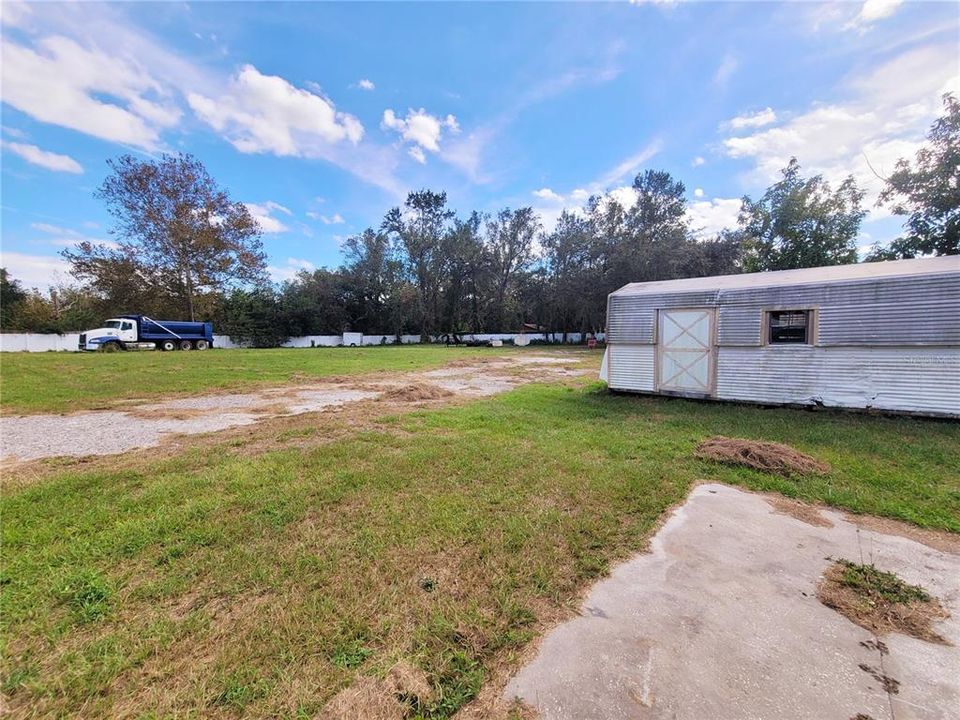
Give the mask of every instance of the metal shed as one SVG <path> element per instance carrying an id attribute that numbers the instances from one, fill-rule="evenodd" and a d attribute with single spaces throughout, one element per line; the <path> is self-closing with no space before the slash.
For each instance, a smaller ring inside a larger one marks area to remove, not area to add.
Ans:
<path id="1" fill-rule="evenodd" d="M 943 257 L 630 284 L 608 295 L 606 347 L 601 376 L 612 390 L 771 404 L 820 405 L 960 417 L 960 256 Z"/>

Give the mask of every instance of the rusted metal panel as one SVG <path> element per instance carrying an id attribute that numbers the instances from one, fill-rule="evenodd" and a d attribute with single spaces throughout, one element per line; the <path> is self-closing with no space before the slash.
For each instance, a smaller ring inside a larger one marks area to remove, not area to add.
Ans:
<path id="1" fill-rule="evenodd" d="M 718 348 L 717 398 L 775 404 L 817 405 L 923 413 L 960 417 L 960 348 L 901 347 L 897 348 L 833 348 L 802 346 L 768 346 L 761 348 Z"/>

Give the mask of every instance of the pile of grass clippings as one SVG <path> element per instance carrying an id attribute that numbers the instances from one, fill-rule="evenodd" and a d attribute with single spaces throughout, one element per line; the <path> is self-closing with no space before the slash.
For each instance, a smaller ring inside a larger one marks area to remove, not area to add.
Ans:
<path id="1" fill-rule="evenodd" d="M 778 443 L 716 436 L 703 441 L 696 448 L 696 457 L 728 464 L 750 467 L 759 470 L 786 476 L 797 474 L 826 474 L 830 469 L 829 465 L 786 445 Z"/>
<path id="2" fill-rule="evenodd" d="M 415 402 L 441 399 L 453 396 L 454 393 L 444 388 L 424 383 L 413 383 L 398 388 L 392 389 L 384 393 L 381 397 L 384 399 L 405 402 Z"/>
<path id="3" fill-rule="evenodd" d="M 880 570 L 871 564 L 859 564 L 840 559 L 827 569 L 818 587 L 817 596 L 824 605 L 836 610 L 858 625 L 879 634 L 898 632 L 931 642 L 946 644 L 946 640 L 932 629 L 933 622 L 950 616 L 939 601 L 921 587 L 908 584 L 892 573 Z"/>

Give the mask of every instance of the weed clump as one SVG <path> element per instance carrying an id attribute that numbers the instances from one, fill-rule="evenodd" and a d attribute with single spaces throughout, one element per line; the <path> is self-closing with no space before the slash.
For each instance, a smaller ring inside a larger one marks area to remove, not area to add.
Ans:
<path id="1" fill-rule="evenodd" d="M 55 589 L 55 594 L 61 602 L 71 609 L 78 622 L 85 623 L 94 621 L 105 615 L 110 609 L 111 590 L 107 582 L 97 573 L 93 571 L 83 571 L 71 574 L 63 578 Z"/>
<path id="2" fill-rule="evenodd" d="M 818 587 L 817 596 L 824 605 L 836 610 L 858 625 L 876 633 L 899 632 L 931 642 L 946 644 L 946 640 L 932 629 L 933 621 L 949 616 L 938 600 L 921 587 L 908 584 L 893 573 L 883 571 L 870 564 L 858 564 L 842 559 L 832 564 L 825 573 Z"/>
<path id="3" fill-rule="evenodd" d="M 824 474 L 830 471 L 829 465 L 786 445 L 778 443 L 716 436 L 703 441 L 696 447 L 695 457 L 733 465 L 743 466 L 788 477 L 797 474 Z"/>

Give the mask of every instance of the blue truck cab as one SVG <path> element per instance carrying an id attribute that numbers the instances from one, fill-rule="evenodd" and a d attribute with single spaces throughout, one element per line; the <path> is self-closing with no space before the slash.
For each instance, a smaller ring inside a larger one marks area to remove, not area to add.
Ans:
<path id="1" fill-rule="evenodd" d="M 213 346 L 213 323 L 205 322 L 155 320 L 143 315 L 122 315 L 106 320 L 102 327 L 80 333 L 79 348 L 83 350 L 96 350 L 107 351 L 145 349 L 157 349 L 165 351 L 180 350 L 205 350 Z"/>

